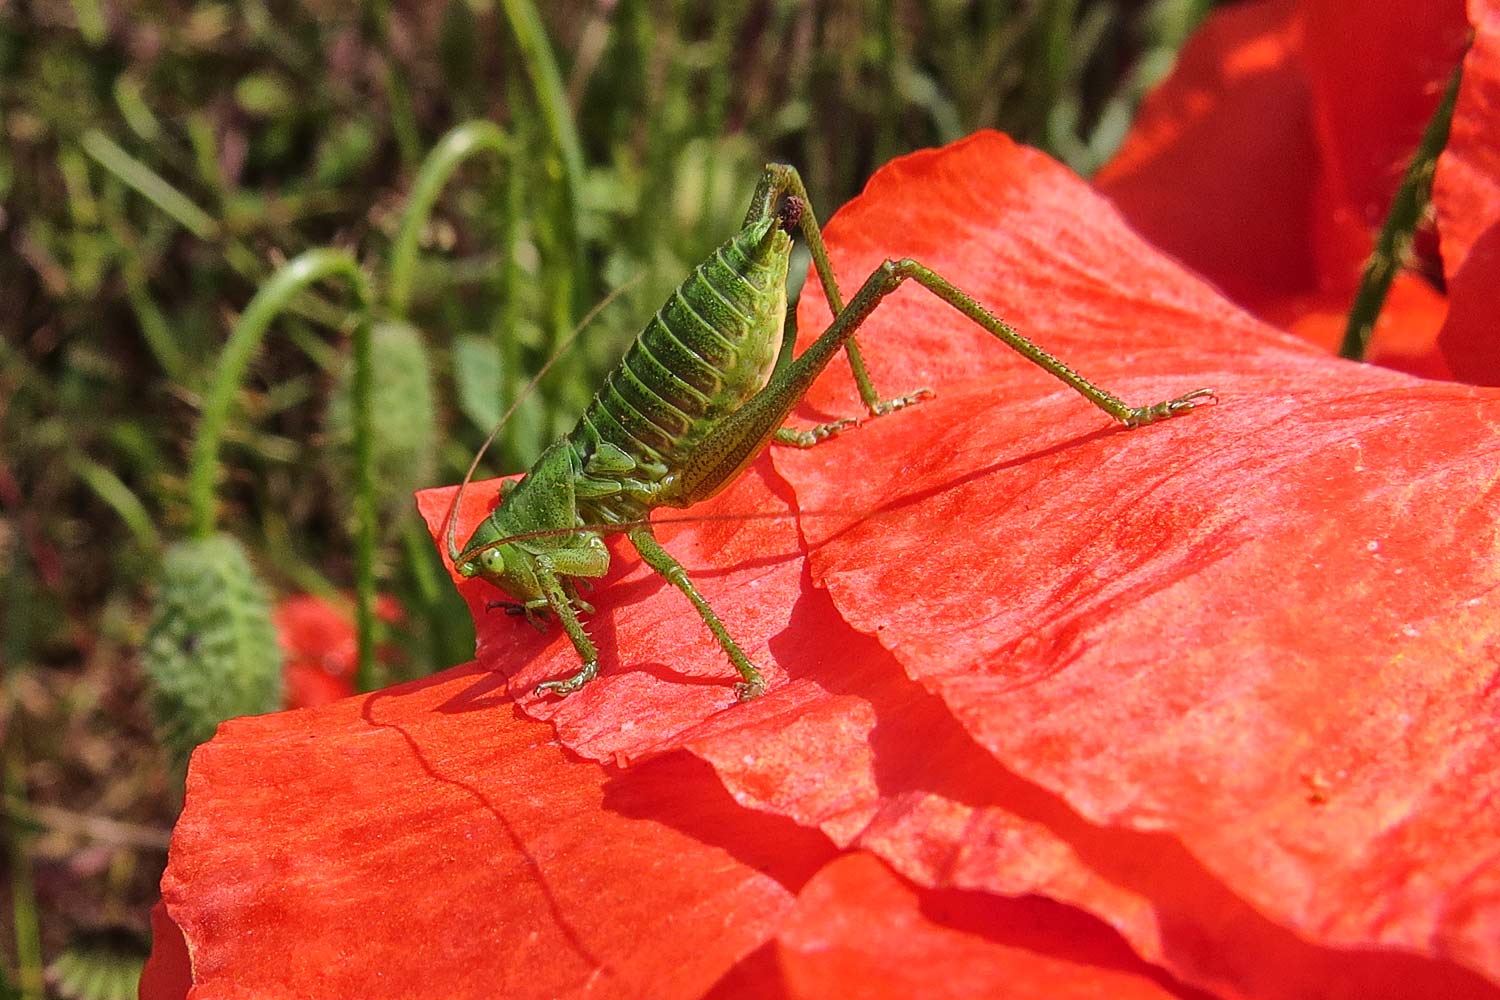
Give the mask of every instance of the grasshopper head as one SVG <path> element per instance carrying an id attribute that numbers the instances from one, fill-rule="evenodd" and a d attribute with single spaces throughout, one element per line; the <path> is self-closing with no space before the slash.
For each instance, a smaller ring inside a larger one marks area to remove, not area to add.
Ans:
<path id="1" fill-rule="evenodd" d="M 546 599 L 537 575 L 536 552 L 560 545 L 557 538 L 545 537 L 573 527 L 578 521 L 573 484 L 582 473 L 580 460 L 565 438 L 548 448 L 523 478 L 502 488 L 500 506 L 476 528 L 460 552 L 449 551 L 457 572 L 464 577 L 481 577 L 503 590 L 523 604 Z"/>
<path id="2" fill-rule="evenodd" d="M 493 584 L 523 603 L 544 598 L 535 571 L 535 557 L 518 543 L 506 541 L 509 518 L 502 513 L 499 517 L 488 518 L 478 526 L 465 544 L 461 553 L 455 560 L 455 570 L 465 578 L 479 577 Z M 502 512 L 504 507 L 506 497 L 502 499 Z"/>
<path id="3" fill-rule="evenodd" d="M 468 578 L 477 576 L 493 584 L 523 604 L 546 599 L 536 575 L 534 556 L 515 543 L 502 543 L 482 550 L 472 557 L 463 559 L 455 565 L 456 571 L 462 576 Z M 484 539 L 472 539 L 465 548 L 466 552 L 473 551 L 486 544 Z"/>

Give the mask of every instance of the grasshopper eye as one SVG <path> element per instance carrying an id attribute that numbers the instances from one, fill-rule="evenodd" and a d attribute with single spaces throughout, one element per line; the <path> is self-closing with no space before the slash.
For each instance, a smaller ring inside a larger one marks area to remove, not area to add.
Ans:
<path id="1" fill-rule="evenodd" d="M 484 552 L 480 557 L 480 561 L 485 571 L 492 574 L 502 574 L 505 569 L 504 559 L 501 552 L 497 547 Z"/>

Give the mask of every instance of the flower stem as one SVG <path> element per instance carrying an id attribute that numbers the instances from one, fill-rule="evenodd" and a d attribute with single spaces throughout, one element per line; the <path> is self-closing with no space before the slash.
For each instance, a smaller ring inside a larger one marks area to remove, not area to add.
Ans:
<path id="1" fill-rule="evenodd" d="M 1345 335 L 1338 353 L 1346 359 L 1363 360 L 1367 352 L 1374 328 L 1396 274 L 1409 257 L 1413 236 L 1429 204 L 1436 160 L 1446 145 L 1462 73 L 1461 59 L 1453 71 L 1440 103 L 1429 121 L 1393 200 L 1371 256 L 1366 265 L 1348 317 Z"/>
<path id="2" fill-rule="evenodd" d="M 214 494 L 219 449 L 234 397 L 249 363 L 273 321 L 300 291 L 325 278 L 340 276 L 350 283 L 355 297 L 357 322 L 353 334 L 354 373 L 351 387 L 355 460 L 355 537 L 358 656 L 358 678 L 362 689 L 374 687 L 374 587 L 375 511 L 372 455 L 371 366 L 372 293 L 368 279 L 349 252 L 331 249 L 317 249 L 303 253 L 283 266 L 261 287 L 235 325 L 218 362 L 193 447 L 188 487 L 194 535 L 204 539 L 213 533 L 215 515 Z"/>

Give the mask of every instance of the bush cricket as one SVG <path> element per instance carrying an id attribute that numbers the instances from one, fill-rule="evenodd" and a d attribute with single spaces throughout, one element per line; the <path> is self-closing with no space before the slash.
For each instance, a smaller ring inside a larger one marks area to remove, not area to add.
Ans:
<path id="1" fill-rule="evenodd" d="M 460 576 L 484 578 L 510 596 L 496 604 L 542 628 L 549 614 L 560 622 L 583 664 L 574 674 L 538 685 L 537 694 L 569 695 L 597 676 L 598 654 L 578 618 L 593 609 L 579 597 L 578 582 L 604 576 L 611 560 L 602 536 L 622 531 L 648 565 L 684 593 L 712 632 L 742 679 L 734 688 L 742 700 L 764 693 L 764 679 L 677 561 L 657 541 L 647 516 L 656 507 L 686 508 L 716 494 L 736 478 L 770 441 L 810 448 L 857 422 L 846 418 L 799 431 L 781 428 L 786 417 L 841 347 L 846 350 L 867 413 L 873 417 L 899 410 L 930 394 L 925 389 L 891 399 L 878 398 L 852 335 L 885 297 L 909 279 L 917 283 L 1129 428 L 1182 414 L 1214 395 L 1208 388 L 1145 406 L 1133 407 L 1079 375 L 986 310 L 979 302 L 915 260 L 888 260 L 868 276 L 846 307 L 842 302 L 818 225 L 796 169 L 773 163 L 765 167 L 741 229 L 696 268 L 669 297 L 600 388 L 572 431 L 547 449 L 520 480 L 505 485 L 499 506 L 472 532 L 461 551 L 455 546 L 458 494 L 448 514 L 445 536 L 449 555 Z M 784 336 L 789 261 L 795 232 L 805 239 L 835 320 L 800 356 L 791 357 L 793 338 Z"/>

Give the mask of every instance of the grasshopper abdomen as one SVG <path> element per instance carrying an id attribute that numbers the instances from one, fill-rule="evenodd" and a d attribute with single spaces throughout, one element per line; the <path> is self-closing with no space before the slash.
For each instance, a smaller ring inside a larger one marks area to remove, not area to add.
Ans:
<path id="1" fill-rule="evenodd" d="M 767 385 L 781 344 L 786 306 L 786 280 L 791 241 L 774 216 L 744 229 L 693 270 L 656 313 L 607 379 L 568 438 L 585 463 L 605 443 L 634 458 L 637 467 L 620 473 L 625 489 L 614 495 L 579 501 L 585 521 L 638 520 L 652 507 L 673 501 L 670 491 L 652 496 L 631 488 L 640 482 L 662 484 L 690 458 L 723 417 L 736 410 Z"/>

